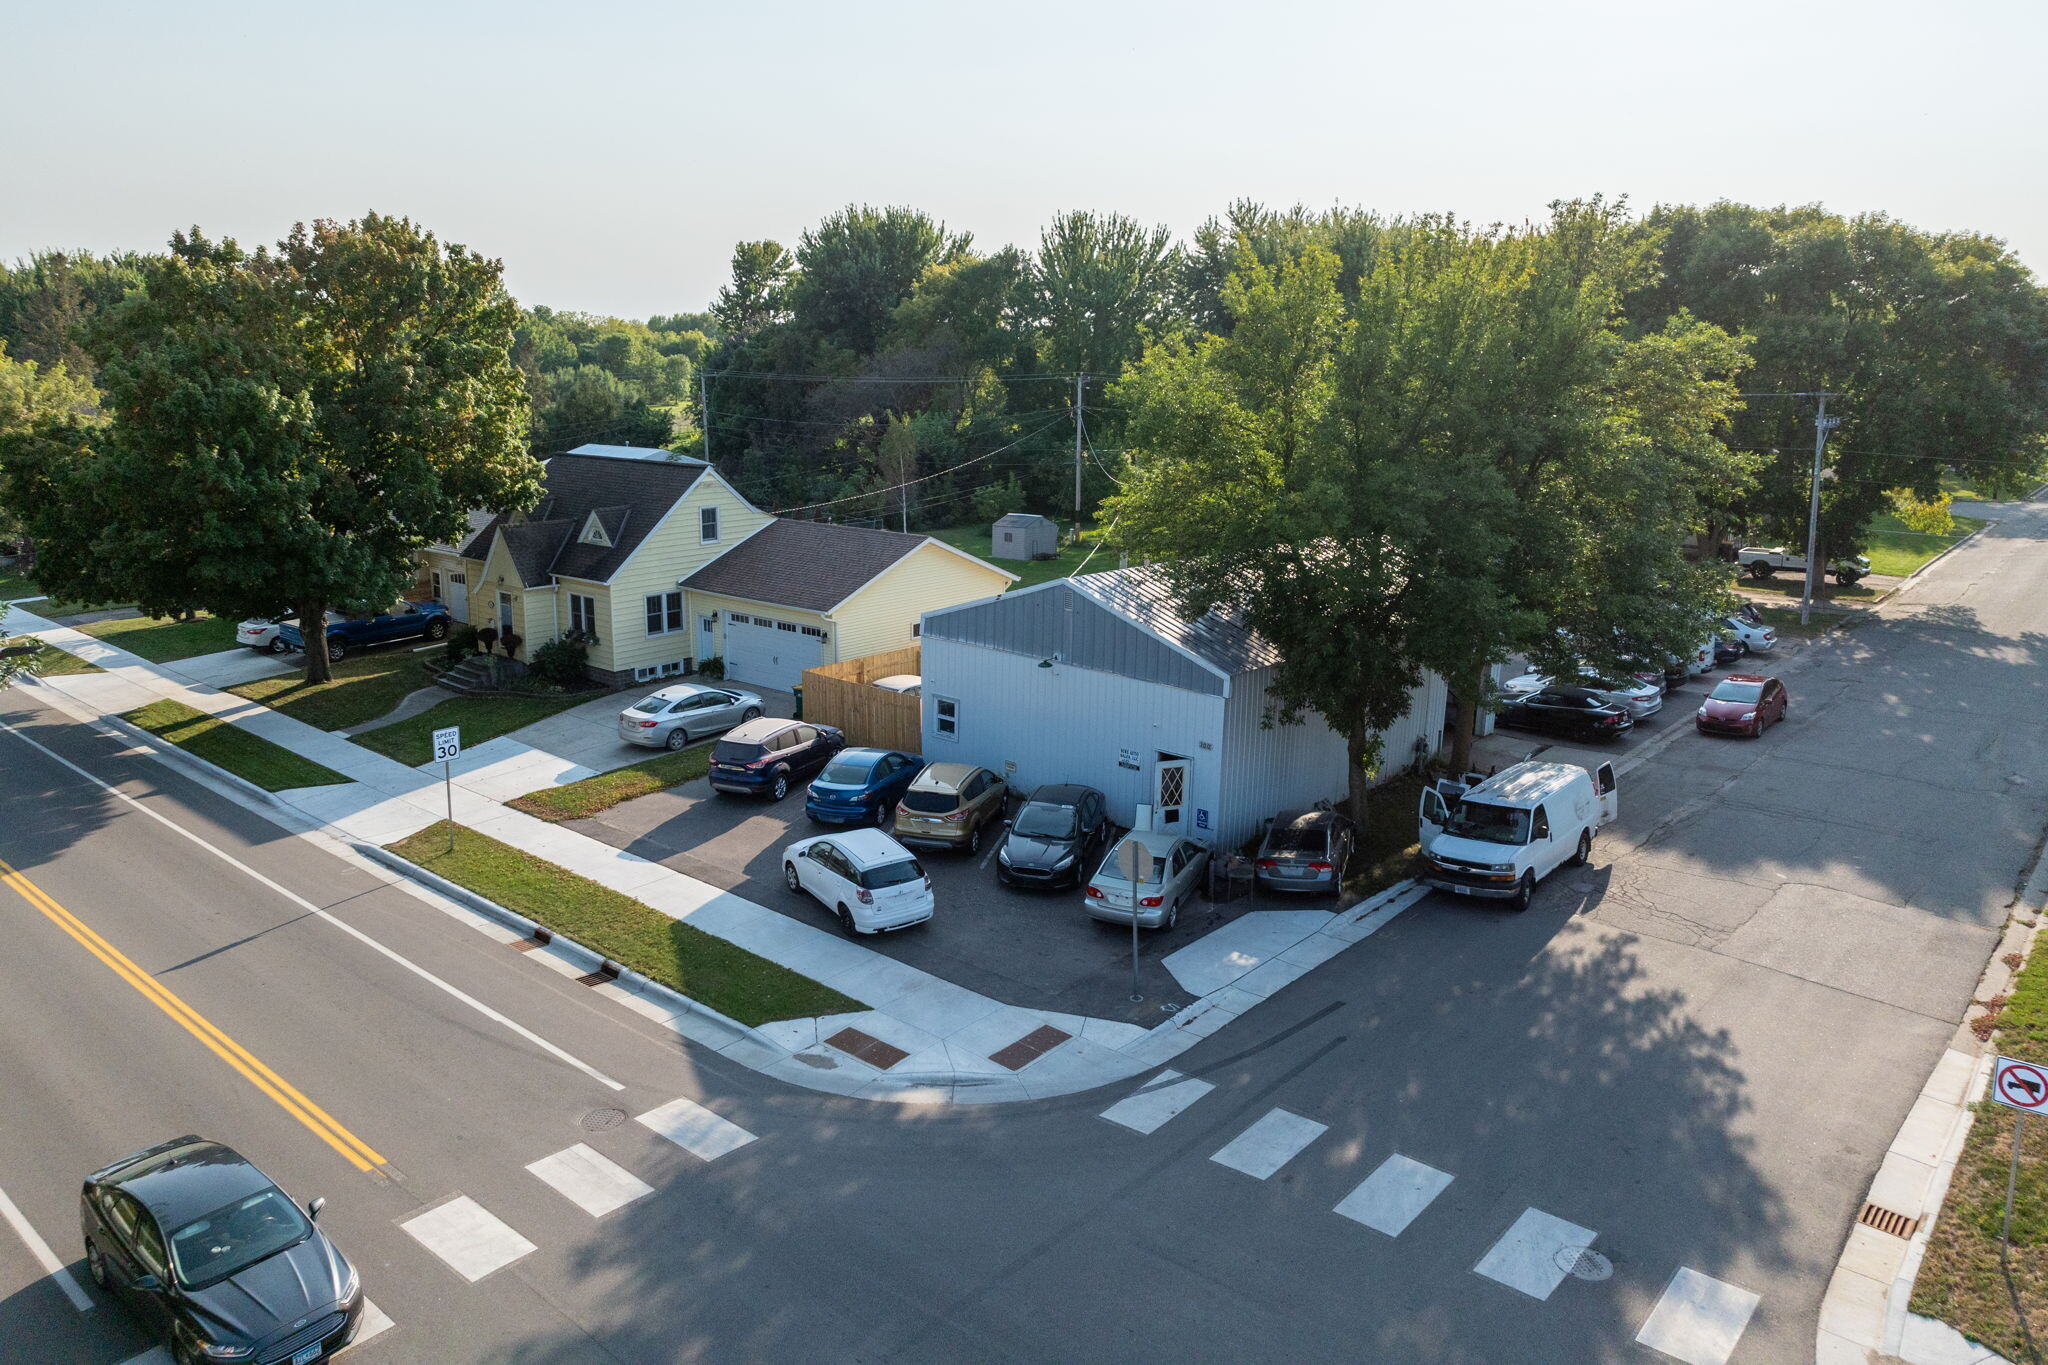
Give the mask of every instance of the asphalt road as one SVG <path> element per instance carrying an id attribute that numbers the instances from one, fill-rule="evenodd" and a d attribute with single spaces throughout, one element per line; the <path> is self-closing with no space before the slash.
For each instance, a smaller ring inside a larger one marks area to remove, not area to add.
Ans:
<path id="1" fill-rule="evenodd" d="M 1494 1363 L 1658 1361 L 1634 1336 L 1681 1266 L 1760 1295 L 1734 1361 L 1811 1361 L 1817 1301 L 1871 1172 L 1959 1017 L 2048 815 L 2048 742 L 2038 725 L 2048 633 L 2048 520 L 2027 506 L 1938 565 L 1884 615 L 1788 667 L 1792 719 L 1757 743 L 1678 737 L 1626 780 L 1623 816 L 1584 871 L 1559 874 L 1524 916 L 1433 899 L 1182 1058 L 1177 1068 L 1215 1087 L 1148 1136 L 1097 1117 L 1134 1086 L 1028 1106 L 938 1111 L 870 1105 L 786 1089 L 689 1046 L 379 878 L 15 692 L 0 701 L 0 857 L 383 1158 L 369 1173 L 262 1091 L 19 893 L 0 893 L 0 1187 L 80 1278 L 74 1202 L 79 1175 L 115 1155 L 190 1130 L 237 1144 L 297 1196 L 327 1195 L 323 1223 L 363 1266 L 368 1294 L 397 1325 L 352 1353 L 360 1362 L 1265 1360 Z M 13 1231 L 0 1226 L 0 1357 L 118 1363 L 145 1345 L 113 1305 L 77 1312 Z M 1596 1233 L 1598 1253 L 1541 1300 L 1473 1272 L 1499 1238 L 1532 1208 Z M 535 1250 L 470 1284 L 399 1226 L 462 1194 L 533 1242 Z M 1331 1211 L 1395 1152 L 1453 1177 L 1406 1230 L 1390 1238 Z M 580 1141 L 653 1187 L 647 1196 L 593 1219 L 524 1168 Z M 1328 1128 L 1263 1181 L 1210 1159 L 1276 1106 Z M 708 1162 L 628 1119 L 683 1097 L 756 1138 Z M 124 802 L 27 740 L 135 799 Z"/>

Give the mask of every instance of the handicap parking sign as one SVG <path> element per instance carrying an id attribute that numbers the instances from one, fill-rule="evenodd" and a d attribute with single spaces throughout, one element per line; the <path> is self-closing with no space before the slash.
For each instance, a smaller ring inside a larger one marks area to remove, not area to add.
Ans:
<path id="1" fill-rule="evenodd" d="M 1203 808 L 1197 808 L 1195 812 L 1195 825 L 1197 829 L 1207 830 L 1210 826 L 1210 812 Z"/>

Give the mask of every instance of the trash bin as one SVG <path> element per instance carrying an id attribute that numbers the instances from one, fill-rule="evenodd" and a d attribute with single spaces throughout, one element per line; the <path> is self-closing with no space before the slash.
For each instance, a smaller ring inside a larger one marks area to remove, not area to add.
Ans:
<path id="1" fill-rule="evenodd" d="M 803 686 L 799 684 L 791 688 L 794 700 L 793 711 L 793 719 L 803 719 Z"/>

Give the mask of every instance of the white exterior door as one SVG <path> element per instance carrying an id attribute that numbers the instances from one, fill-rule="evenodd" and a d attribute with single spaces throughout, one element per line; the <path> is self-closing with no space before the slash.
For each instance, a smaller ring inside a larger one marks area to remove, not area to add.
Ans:
<path id="1" fill-rule="evenodd" d="M 447 597 L 445 602 L 453 619 L 460 622 L 468 623 L 468 592 L 465 572 L 456 571 L 448 574 L 446 587 Z"/>
<path id="2" fill-rule="evenodd" d="M 744 623 L 729 612 L 725 626 L 725 668 L 728 679 L 785 690 L 801 685 L 803 670 L 819 666 L 824 640 L 795 630 L 784 630 L 775 624 L 761 625 L 762 618 L 748 618 Z"/>
<path id="3" fill-rule="evenodd" d="M 1185 828 L 1183 817 L 1187 801 L 1188 764 L 1186 759 L 1160 754 L 1156 768 L 1155 809 L 1154 828 L 1165 831 L 1179 832 Z"/>

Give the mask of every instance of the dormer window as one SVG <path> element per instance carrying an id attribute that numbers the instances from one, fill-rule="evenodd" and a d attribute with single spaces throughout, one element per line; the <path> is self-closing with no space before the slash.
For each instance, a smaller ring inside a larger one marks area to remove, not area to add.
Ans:
<path id="1" fill-rule="evenodd" d="M 582 534 L 579 538 L 580 543 L 604 547 L 609 547 L 613 544 L 596 513 L 592 512 L 587 518 Z"/>
<path id="2" fill-rule="evenodd" d="M 700 509 L 700 540 L 704 543 L 716 543 L 719 538 L 719 528 L 718 507 L 712 506 Z"/>

